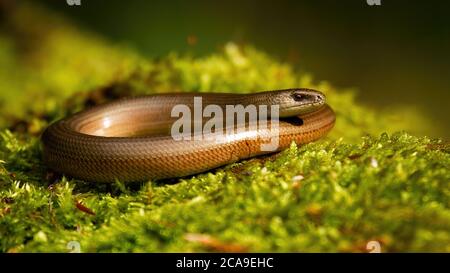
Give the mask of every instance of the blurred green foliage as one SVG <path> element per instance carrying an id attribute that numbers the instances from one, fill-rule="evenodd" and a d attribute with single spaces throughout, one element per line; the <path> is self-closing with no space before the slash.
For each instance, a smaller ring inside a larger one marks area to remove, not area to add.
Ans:
<path id="1" fill-rule="evenodd" d="M 443 142 L 396 131 L 420 132 L 428 124 L 419 113 L 410 112 L 408 120 L 399 113 L 379 113 L 355 102 L 353 90 L 338 90 L 326 82 L 315 82 L 311 75 L 300 73 L 291 67 L 248 45 L 227 44 L 217 53 L 201 58 L 173 53 L 163 58 L 146 59 L 130 48 L 114 45 L 93 34 L 78 29 L 64 19 L 37 7 L 24 4 L 15 7 L 8 13 L 0 33 L 0 129 L 0 251 L 67 251 L 67 242 L 79 240 L 83 251 L 131 251 L 365 251 L 367 241 L 378 240 L 382 245 L 382 251 L 450 251 L 449 170 L 450 162 L 449 145 Z M 298 86 L 315 88 L 324 92 L 337 115 L 336 127 L 326 140 L 299 147 L 294 145 L 278 155 L 253 159 L 195 176 L 166 183 L 151 181 L 134 184 L 97 184 L 60 177 L 48 171 L 41 161 L 40 133 L 50 122 L 86 107 L 123 96 L 173 91 L 249 92 Z"/>

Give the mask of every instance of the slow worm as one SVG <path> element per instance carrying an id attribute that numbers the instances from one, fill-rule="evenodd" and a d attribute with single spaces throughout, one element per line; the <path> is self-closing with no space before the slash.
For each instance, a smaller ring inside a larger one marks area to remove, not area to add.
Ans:
<path id="1" fill-rule="evenodd" d="M 122 99 L 88 109 L 51 124 L 44 132 L 42 136 L 44 159 L 48 167 L 58 172 L 83 180 L 99 182 L 112 182 L 117 179 L 124 182 L 181 177 L 199 173 L 244 159 L 268 153 L 261 150 L 261 144 L 267 142 L 274 137 L 278 137 L 278 151 L 285 149 L 293 141 L 300 145 L 316 140 L 327 134 L 335 124 L 335 115 L 332 109 L 326 104 L 324 94 L 310 89 L 287 89 L 249 94 L 199 93 L 162 94 Z M 279 105 L 279 117 L 278 132 L 269 129 L 272 124 L 270 114 L 267 119 L 267 129 L 258 128 L 255 122 L 249 121 L 234 125 L 235 133 L 216 138 L 212 137 L 202 140 L 176 140 L 170 135 L 171 127 L 178 117 L 171 117 L 171 111 L 175 105 L 186 105 L 194 111 L 194 97 L 201 97 L 203 107 L 211 104 L 218 105 L 225 113 L 226 105 L 254 105 L 258 107 L 262 105 Z"/>

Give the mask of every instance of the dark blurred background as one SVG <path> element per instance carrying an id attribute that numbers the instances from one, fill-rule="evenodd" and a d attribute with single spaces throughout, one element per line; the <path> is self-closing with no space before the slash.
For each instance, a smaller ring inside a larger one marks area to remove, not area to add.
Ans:
<path id="1" fill-rule="evenodd" d="M 81 0 L 81 6 L 69 6 L 65 1 L 45 0 L 45 5 L 70 17 L 82 27 L 101 34 L 113 41 L 130 45 L 149 57 L 165 55 L 171 51 L 188 52 L 196 56 L 209 54 L 228 41 L 249 43 L 281 60 L 295 65 L 297 69 L 312 73 L 316 80 L 326 80 L 338 87 L 353 87 L 359 90 L 358 101 L 386 111 L 404 105 L 416 107 L 430 118 L 441 131 L 439 135 L 448 138 L 450 134 L 450 124 L 447 119 L 450 115 L 450 15 L 450 1 L 381 0 L 381 6 L 369 6 L 365 0 L 253 1 L 157 1 Z"/>

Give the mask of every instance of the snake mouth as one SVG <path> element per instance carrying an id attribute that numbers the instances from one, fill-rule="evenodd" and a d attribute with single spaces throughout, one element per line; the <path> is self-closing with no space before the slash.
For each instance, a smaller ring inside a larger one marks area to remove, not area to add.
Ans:
<path id="1" fill-rule="evenodd" d="M 304 103 L 300 105 L 291 105 L 283 107 L 283 108 L 280 112 L 280 118 L 289 118 L 287 117 L 302 115 L 310 113 L 316 111 L 321 108 L 326 104 L 324 100 L 319 100 L 308 103 Z"/>
<path id="2" fill-rule="evenodd" d="M 304 120 L 300 117 L 296 116 L 294 116 L 290 117 L 280 118 L 280 121 L 285 122 L 291 125 L 296 126 L 302 126 L 304 124 Z"/>

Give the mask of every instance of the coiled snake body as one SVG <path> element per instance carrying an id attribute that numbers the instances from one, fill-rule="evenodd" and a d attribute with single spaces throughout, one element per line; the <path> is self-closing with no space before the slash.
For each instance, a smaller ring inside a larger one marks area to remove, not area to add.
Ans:
<path id="1" fill-rule="evenodd" d="M 122 99 L 92 108 L 56 122 L 49 126 L 43 134 L 44 160 L 51 169 L 82 180 L 101 182 L 112 182 L 117 179 L 124 182 L 180 177 L 198 173 L 243 159 L 267 153 L 261 150 L 261 143 L 277 135 L 280 142 L 276 151 L 284 149 L 293 141 L 299 144 L 307 143 L 321 138 L 333 127 L 335 120 L 335 113 L 325 102 L 325 98 L 322 93 L 309 89 L 289 89 L 247 94 L 199 93 L 164 94 Z M 246 130 L 222 137 L 220 140 L 212 138 L 199 141 L 194 139 L 177 141 L 170 134 L 171 126 L 178 119 L 170 116 L 174 105 L 184 104 L 193 110 L 194 97 L 201 97 L 203 106 L 215 104 L 225 111 L 226 105 L 279 105 L 279 131 L 261 130 L 249 123 L 236 124 L 235 128 L 245 126 Z"/>

